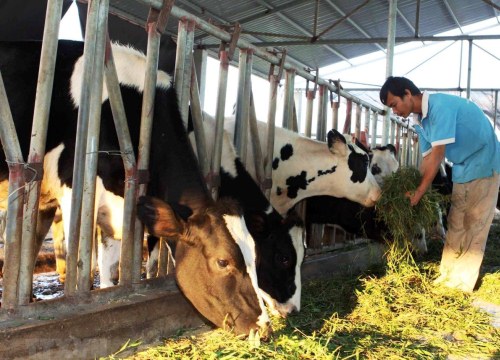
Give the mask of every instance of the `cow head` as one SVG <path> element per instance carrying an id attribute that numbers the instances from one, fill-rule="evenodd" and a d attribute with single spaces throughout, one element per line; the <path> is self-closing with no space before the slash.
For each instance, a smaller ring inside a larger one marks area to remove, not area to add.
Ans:
<path id="1" fill-rule="evenodd" d="M 399 167 L 399 163 L 397 159 L 397 154 L 396 149 L 393 144 L 388 144 L 385 146 L 379 146 L 371 150 L 370 159 L 371 157 L 370 165 L 370 169 L 376 180 L 379 185 L 382 186 L 384 177 L 393 174 Z"/>
<path id="2" fill-rule="evenodd" d="M 301 289 L 301 267 L 304 257 L 305 250 L 303 221 L 293 212 L 283 218 L 275 212 L 268 214 L 260 212 L 245 212 L 245 221 L 257 244 L 257 271 L 259 287 L 262 291 L 264 299 L 273 313 L 285 317 L 293 311 L 300 311 Z"/>
<path id="3" fill-rule="evenodd" d="M 262 298 L 259 293 L 255 268 L 255 245 L 237 208 L 231 202 L 220 201 L 202 211 L 194 213 L 186 219 L 181 218 L 167 203 L 153 197 L 140 197 L 137 207 L 137 215 L 152 235 L 170 238 L 176 240 L 175 262 L 177 283 L 185 295 L 200 313 L 217 326 L 231 330 L 238 334 L 251 334 L 259 330 L 260 336 L 267 337 L 269 330 L 269 319 Z"/>

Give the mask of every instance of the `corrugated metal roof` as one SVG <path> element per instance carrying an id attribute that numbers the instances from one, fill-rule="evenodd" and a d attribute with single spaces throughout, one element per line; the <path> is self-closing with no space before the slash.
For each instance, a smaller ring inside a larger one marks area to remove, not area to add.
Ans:
<path id="1" fill-rule="evenodd" d="M 288 61 L 295 62 L 297 66 L 313 68 L 322 67 L 386 48 L 388 25 L 389 1 L 373 0 L 249 0 L 242 1 L 230 0 L 177 0 L 175 5 L 205 20 L 222 25 L 231 25 L 238 21 L 242 28 L 242 37 L 257 45 L 278 49 L 286 47 L 288 51 Z M 397 8 L 396 38 L 411 38 L 422 36 L 432 36 L 499 15 L 500 0 L 419 0 L 398 0 Z M 148 12 L 146 7 L 133 0 L 111 0 L 110 5 L 111 11 L 122 15 L 126 14 L 139 23 L 144 23 Z M 195 37 L 195 44 L 208 47 L 213 55 L 216 51 L 220 40 L 196 30 Z M 254 71 L 261 74 L 267 74 L 269 65 L 255 58 L 253 66 Z M 177 34 L 177 20 L 170 18 L 167 28 L 168 33 Z M 318 44 L 313 41 L 315 37 L 324 43 Z M 377 44 L 370 39 L 381 39 Z"/>

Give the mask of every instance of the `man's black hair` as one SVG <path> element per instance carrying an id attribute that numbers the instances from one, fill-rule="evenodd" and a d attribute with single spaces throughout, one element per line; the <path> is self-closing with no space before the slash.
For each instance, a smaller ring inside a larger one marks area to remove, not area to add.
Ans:
<path id="1" fill-rule="evenodd" d="M 412 95 L 416 95 L 421 94 L 420 89 L 410 80 L 404 77 L 397 77 L 389 76 L 385 82 L 380 91 L 380 99 L 383 104 L 386 105 L 387 97 L 389 91 L 395 96 L 402 98 L 405 94 L 405 90 L 408 89 Z"/>

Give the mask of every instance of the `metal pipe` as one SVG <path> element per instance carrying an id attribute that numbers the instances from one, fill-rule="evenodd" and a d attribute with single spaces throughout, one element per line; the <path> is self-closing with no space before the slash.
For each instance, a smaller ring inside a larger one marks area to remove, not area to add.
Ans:
<path id="1" fill-rule="evenodd" d="M 356 112 L 355 131 L 355 137 L 359 140 L 360 140 L 361 130 L 361 115 L 362 109 L 360 105 L 358 103 L 356 106 Z"/>
<path id="2" fill-rule="evenodd" d="M 118 78 L 110 43 L 108 38 L 107 43 L 107 51 L 104 66 L 105 80 L 117 135 L 125 171 L 124 194 L 124 206 L 122 236 L 122 241 L 133 245 L 134 253 L 136 253 L 134 236 L 135 230 L 135 217 L 137 186 L 136 161 L 133 147 L 130 135 Z M 132 266 L 132 280 L 137 282 L 140 278 L 140 267 L 142 262 L 138 264 L 134 262 Z M 142 246 L 142 242 L 138 242 Z"/>
<path id="3" fill-rule="evenodd" d="M 271 75 L 269 79 L 270 84 L 269 97 L 269 102 L 267 122 L 268 126 L 267 137 L 267 141 L 265 169 L 265 180 L 262 186 L 266 197 L 270 200 L 270 194 L 272 186 L 272 163 L 274 154 L 275 126 L 276 112 L 277 96 L 277 92 L 278 86 L 280 81 L 276 75 Z"/>
<path id="4" fill-rule="evenodd" d="M 325 85 L 319 85 L 318 109 L 317 122 L 316 139 L 320 141 L 326 141 L 326 118 L 327 120 L 326 108 L 327 90 Z"/>
<path id="5" fill-rule="evenodd" d="M 253 96 L 253 92 L 251 90 L 250 95 L 249 123 L 250 139 L 252 144 L 252 148 L 255 168 L 257 180 L 260 185 L 264 182 L 265 177 L 263 165 L 263 158 L 262 151 L 258 129 L 257 120 L 254 102 Z"/>
<path id="6" fill-rule="evenodd" d="M 252 50 L 248 49 L 240 49 L 239 64 L 238 96 L 237 97 L 235 123 L 234 143 L 237 151 L 243 164 L 246 164 L 247 141 L 248 137 L 248 124 L 250 100 L 252 59 Z"/>
<path id="7" fill-rule="evenodd" d="M 495 91 L 494 100 L 494 107 L 493 116 L 494 128 L 495 130 L 498 126 L 500 129 L 500 121 L 496 118 L 498 118 L 497 112 L 498 114 L 498 90 Z"/>
<path id="8" fill-rule="evenodd" d="M 368 146 L 369 137 L 370 121 L 370 111 L 369 109 L 365 107 L 364 109 L 365 111 L 365 116 L 364 129 L 366 138 L 366 142 Z"/>
<path id="9" fill-rule="evenodd" d="M 197 74 L 195 70 L 195 65 L 193 60 L 192 65 L 191 78 L 190 95 L 191 111 L 193 123 L 196 146 L 198 159 L 202 173 L 205 179 L 208 175 L 210 170 L 210 166 L 207 154 L 207 149 L 203 121 L 203 114 L 198 87 Z"/>
<path id="10" fill-rule="evenodd" d="M 395 134 L 395 127 L 396 123 L 393 121 L 391 121 L 390 126 L 390 132 L 389 143 L 394 144 Z"/>
<path id="11" fill-rule="evenodd" d="M 225 50 L 219 52 L 220 62 L 217 99 L 216 114 L 216 123 L 214 147 L 212 155 L 211 168 L 211 176 L 210 183 L 212 198 L 217 201 L 219 189 L 219 175 L 221 163 L 222 149 L 222 145 L 224 130 L 224 123 L 225 107 L 227 87 L 228 69 L 229 65 L 228 52 Z"/>
<path id="12" fill-rule="evenodd" d="M 378 118 L 378 114 L 376 111 L 372 111 L 371 134 L 371 147 L 373 148 L 377 146 L 376 137 L 377 139 L 377 128 Z"/>
<path id="13" fill-rule="evenodd" d="M 292 70 L 287 70 L 285 76 L 285 88 L 284 101 L 283 116 L 282 125 L 284 128 L 292 130 L 293 128 L 293 116 L 294 94 L 294 86 L 295 72 Z"/>
<path id="14" fill-rule="evenodd" d="M 18 303 L 18 281 L 21 251 L 23 210 L 24 198 L 24 162 L 14 123 L 10 109 L 1 71 L 0 72 L 0 137 L 2 146 L 5 153 L 5 158 L 9 168 L 9 186 L 7 199 L 1 199 L 2 202 L 7 201 L 7 212 L 5 245 L 3 275 L 3 283 L 2 308 L 9 309 L 13 309 L 17 307 Z"/>
<path id="15" fill-rule="evenodd" d="M 38 77 L 32 128 L 30 149 L 27 164 L 43 163 L 49 115 L 51 103 L 57 49 L 59 28 L 63 1 L 59 0 L 50 0 L 47 4 L 45 23 Z M 33 272 L 37 255 L 42 239 L 35 241 L 41 180 L 41 178 L 34 181 L 28 181 L 25 185 L 26 194 L 23 221 L 19 281 L 19 305 L 27 305 L 31 300 Z"/>
<path id="16" fill-rule="evenodd" d="M 65 234 L 68 238 L 67 246 L 66 269 L 65 295 L 70 296 L 75 293 L 77 284 L 77 269 L 80 225 L 81 214 L 82 210 L 83 188 L 85 160 L 85 148 L 87 141 L 87 135 L 89 120 L 91 90 L 90 86 L 92 79 L 93 68 L 95 55 L 95 44 L 98 15 L 98 11 L 101 4 L 101 0 L 95 0 L 89 3 L 84 46 L 84 64 L 83 77 L 78 117 L 73 174 L 71 205 L 71 214 L 69 226 L 69 234 Z"/>
<path id="17" fill-rule="evenodd" d="M 332 113 L 332 125 L 333 129 L 338 130 L 338 114 L 340 102 L 340 98 L 339 96 L 337 103 L 336 101 L 332 101 L 331 103 Z"/>
<path id="18" fill-rule="evenodd" d="M 309 137 L 310 139 L 311 135 L 312 121 L 314 102 L 315 95 L 315 91 L 313 90 L 307 90 L 306 93 L 306 97 L 307 101 L 306 106 L 306 115 L 305 122 L 306 120 L 305 131 L 305 136 Z"/>
<path id="19" fill-rule="evenodd" d="M 185 19 L 180 19 L 178 25 L 178 32 L 176 58 L 174 82 L 178 98 L 181 115 L 186 128 L 187 128 L 189 107 L 190 91 L 189 87 L 191 82 L 192 62 L 192 52 L 194 40 L 194 21 Z"/>
<path id="20" fill-rule="evenodd" d="M 100 125 L 101 120 L 103 77 L 104 56 L 109 0 L 102 0 L 99 7 L 95 43 L 95 52 L 92 77 L 89 120 L 86 149 L 83 196 L 80 233 L 79 240 L 77 283 L 77 292 L 81 294 L 89 291 L 93 282 L 93 278 L 91 278 L 92 244 L 95 237 L 95 222 L 97 213 L 95 207 L 96 183 L 99 143 Z"/>
<path id="21" fill-rule="evenodd" d="M 386 77 L 392 76 L 393 71 L 393 62 L 395 42 L 396 27 L 397 5 L 397 0 L 390 0 L 389 3 L 388 33 L 387 40 L 386 70 Z M 382 132 L 382 140 L 381 144 L 385 146 L 388 142 L 391 109 L 389 107 L 385 106 L 386 113 L 384 118 Z"/>
<path id="22" fill-rule="evenodd" d="M 148 40 L 147 47 L 146 68 L 141 116 L 141 122 L 137 163 L 138 172 L 148 172 L 150 155 L 152 125 L 154 112 L 154 106 L 156 91 L 157 73 L 159 53 L 160 41 L 161 34 L 157 31 L 157 27 L 155 22 L 148 23 Z M 133 280 L 126 277 L 122 277 L 122 274 L 129 274 L 127 261 L 133 262 L 135 268 L 140 265 L 142 258 L 142 246 L 144 234 L 142 223 L 136 218 L 135 229 L 133 259 L 124 259 L 123 256 L 120 262 L 120 284 L 127 285 Z M 147 183 L 139 183 L 137 191 L 138 197 L 146 194 L 147 188 Z M 124 249 L 122 247 L 122 255 Z"/>
<path id="23" fill-rule="evenodd" d="M 469 44 L 468 61 L 467 81 L 467 85 L 466 98 L 469 99 L 470 99 L 471 87 L 471 81 L 472 61 L 472 52 L 473 44 L 472 40 L 469 40 Z"/>

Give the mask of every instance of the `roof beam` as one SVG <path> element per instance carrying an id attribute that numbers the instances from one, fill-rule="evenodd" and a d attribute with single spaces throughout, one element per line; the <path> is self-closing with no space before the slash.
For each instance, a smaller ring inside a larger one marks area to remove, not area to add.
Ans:
<path id="1" fill-rule="evenodd" d="M 349 18 L 347 18 L 346 21 L 357 30 L 364 36 L 367 38 L 371 38 L 371 36 L 359 26 L 356 22 Z M 342 16 L 346 16 L 346 13 L 341 10 L 332 0 L 326 0 L 326 3 L 332 8 L 336 11 Z M 375 46 L 380 50 L 385 52 L 385 48 L 379 44 L 375 42 Z"/>

